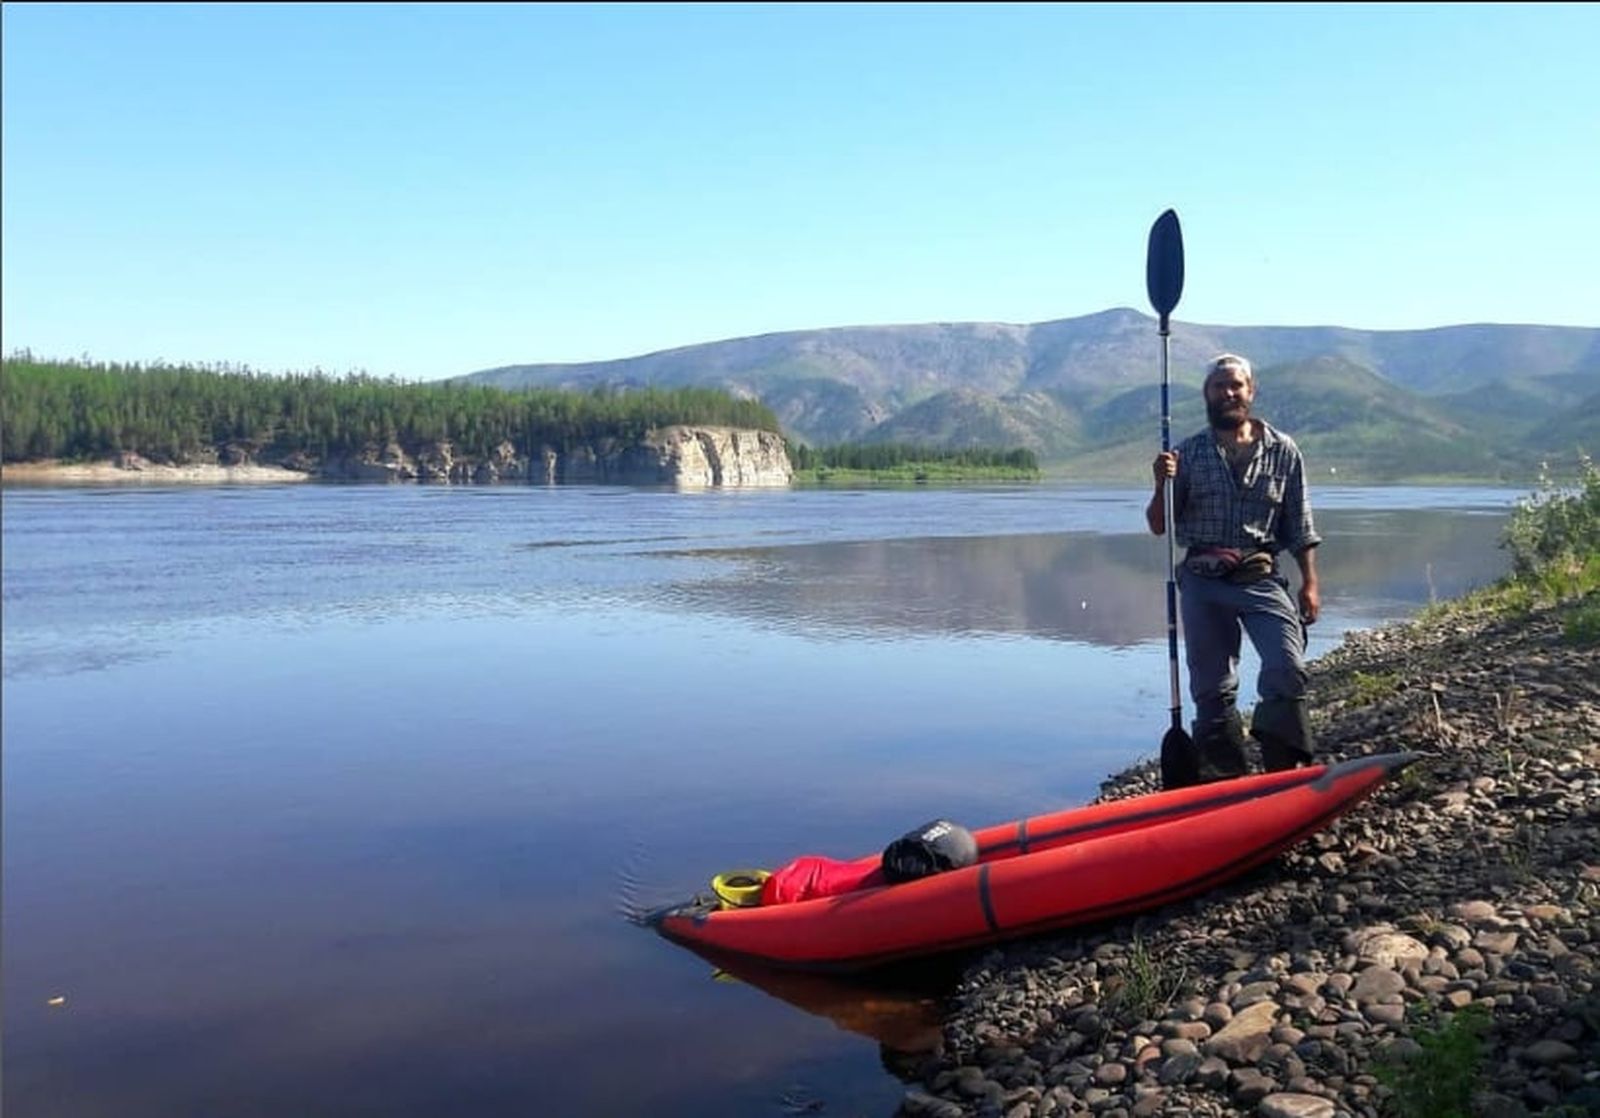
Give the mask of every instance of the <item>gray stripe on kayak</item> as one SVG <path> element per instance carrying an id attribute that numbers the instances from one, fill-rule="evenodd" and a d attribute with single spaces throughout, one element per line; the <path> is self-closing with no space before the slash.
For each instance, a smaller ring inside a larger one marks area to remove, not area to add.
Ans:
<path id="1" fill-rule="evenodd" d="M 1326 792 L 1339 779 L 1369 768 L 1382 767 L 1389 776 L 1422 759 L 1423 753 L 1407 752 L 1379 754 L 1350 759 L 1330 767 L 1315 781 L 1309 786 L 1320 792 Z"/>

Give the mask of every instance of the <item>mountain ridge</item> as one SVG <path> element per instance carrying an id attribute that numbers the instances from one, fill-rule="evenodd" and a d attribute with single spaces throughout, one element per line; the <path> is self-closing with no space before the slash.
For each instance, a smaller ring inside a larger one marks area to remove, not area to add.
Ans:
<path id="1" fill-rule="evenodd" d="M 954 447 L 996 444 L 983 441 L 1005 437 L 1059 464 L 1116 449 L 1129 416 L 1147 421 L 1156 410 L 1160 352 L 1155 318 L 1128 306 L 1033 324 L 970 322 L 851 326 L 766 333 L 598 362 L 504 365 L 451 379 L 508 388 L 539 386 L 579 389 L 693 385 L 719 388 L 769 405 L 791 438 L 814 444 L 899 441 Z M 1219 352 L 1242 352 L 1260 372 L 1260 397 L 1291 414 L 1306 412 L 1320 390 L 1317 373 L 1294 373 L 1310 362 L 1344 386 L 1338 402 L 1323 399 L 1316 414 L 1336 428 L 1359 423 L 1371 399 L 1418 426 L 1429 444 L 1456 439 L 1482 444 L 1483 454 L 1423 453 L 1427 462 L 1474 462 L 1473 470 L 1523 470 L 1542 455 L 1600 446 L 1600 328 L 1479 323 L 1375 332 L 1338 326 L 1225 326 L 1176 321 L 1170 338 L 1174 414 L 1195 391 L 1205 362 Z M 1376 454 L 1372 431 L 1383 428 L 1396 443 L 1376 456 L 1403 474 L 1406 431 L 1398 422 L 1372 422 L 1358 444 Z M 1373 379 L 1358 391 L 1353 370 L 1365 370 Z M 1337 403 L 1354 410 L 1347 417 L 1323 414 Z M 1497 417 L 1496 412 L 1514 402 L 1522 413 Z"/>

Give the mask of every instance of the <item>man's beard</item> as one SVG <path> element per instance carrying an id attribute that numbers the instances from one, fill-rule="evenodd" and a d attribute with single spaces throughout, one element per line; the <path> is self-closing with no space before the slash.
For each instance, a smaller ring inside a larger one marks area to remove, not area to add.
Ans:
<path id="1" fill-rule="evenodd" d="M 1247 422 L 1250 416 L 1250 411 L 1248 403 L 1237 404 L 1239 411 L 1230 414 L 1224 410 L 1229 406 L 1226 401 L 1207 401 L 1208 422 L 1212 428 L 1220 430 L 1237 430 Z"/>

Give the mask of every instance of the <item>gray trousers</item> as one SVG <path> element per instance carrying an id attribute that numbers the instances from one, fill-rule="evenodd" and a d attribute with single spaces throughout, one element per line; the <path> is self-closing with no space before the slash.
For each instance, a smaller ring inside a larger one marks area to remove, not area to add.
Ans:
<path id="1" fill-rule="evenodd" d="M 1257 687 L 1260 700 L 1302 700 L 1306 691 L 1305 632 L 1286 580 L 1280 573 L 1248 584 L 1235 584 L 1223 578 L 1212 579 L 1194 575 L 1180 564 L 1177 578 L 1190 693 L 1196 706 L 1195 737 L 1224 723 L 1236 709 L 1241 629 L 1248 635 L 1262 663 Z"/>

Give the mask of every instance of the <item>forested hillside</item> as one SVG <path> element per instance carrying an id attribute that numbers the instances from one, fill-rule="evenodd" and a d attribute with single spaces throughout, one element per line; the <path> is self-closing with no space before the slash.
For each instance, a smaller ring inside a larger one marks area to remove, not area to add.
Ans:
<path id="1" fill-rule="evenodd" d="M 358 375 L 335 379 L 319 372 L 277 376 L 230 369 L 42 361 L 21 354 L 0 364 L 0 451 L 7 462 L 49 459 L 86 460 L 133 452 L 156 461 L 183 462 L 217 453 L 240 460 L 304 454 L 326 459 L 391 444 L 409 447 L 446 441 L 468 455 L 485 455 L 504 442 L 527 454 L 544 445 L 560 451 L 601 438 L 635 440 L 650 429 L 674 424 L 723 426 L 778 431 L 778 420 L 766 405 L 705 387 L 580 392 L 546 389 L 513 391 L 453 383 L 418 384 Z"/>

